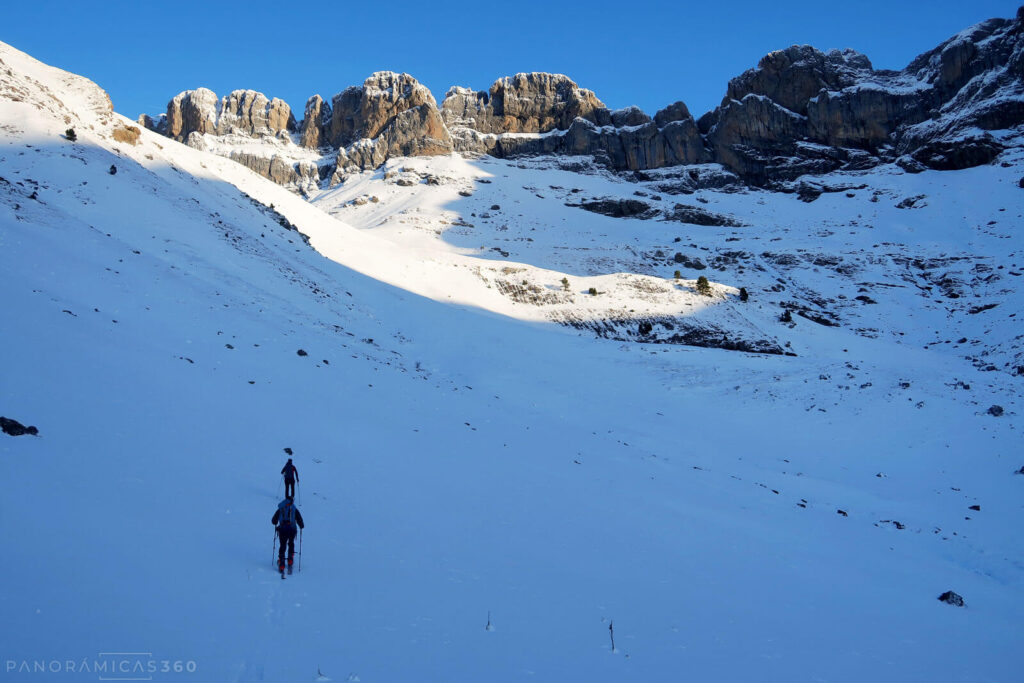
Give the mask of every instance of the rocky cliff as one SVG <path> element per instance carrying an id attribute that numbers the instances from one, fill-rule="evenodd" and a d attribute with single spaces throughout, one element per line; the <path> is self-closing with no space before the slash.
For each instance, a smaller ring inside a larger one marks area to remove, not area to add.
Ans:
<path id="1" fill-rule="evenodd" d="M 390 72 L 377 72 L 367 79 L 361 87 L 350 87 L 333 98 L 330 122 L 324 128 L 324 138 L 328 144 L 338 150 L 335 178 L 339 178 L 343 173 L 377 167 L 389 158 L 399 156 L 423 156 L 449 153 L 453 151 L 452 139 L 430 91 L 409 75 Z"/>
<path id="2" fill-rule="evenodd" d="M 390 157 L 461 153 L 511 157 L 527 155 L 584 155 L 613 170 L 633 171 L 716 162 L 750 184 L 767 185 L 840 169 L 862 169 L 894 160 L 908 171 L 963 168 L 993 161 L 1007 145 L 1020 145 L 1024 132 L 1024 10 L 1012 19 L 993 19 L 968 28 L 912 62 L 902 71 L 875 70 L 867 57 L 852 50 L 822 52 L 810 46 L 794 46 L 768 54 L 755 67 L 730 80 L 720 106 L 696 120 L 681 100 L 650 116 L 635 107 L 610 111 L 595 94 L 561 74 L 525 73 L 498 79 L 485 92 L 453 86 L 439 109 L 431 92 L 406 73 L 380 72 L 334 96 L 329 103 L 318 95 L 307 101 L 302 122 L 297 124 L 286 103 L 253 91 L 236 91 L 222 99 L 203 87 L 177 95 L 161 118 L 139 117 L 143 125 L 175 139 L 223 153 L 284 184 L 309 187 L 328 176 L 339 183 L 347 173 L 378 167 Z M 305 151 L 293 156 L 292 173 L 282 170 L 287 154 L 276 148 L 277 164 L 237 139 L 277 139 L 278 143 Z M 230 150 L 214 138 L 236 141 Z"/>
<path id="3" fill-rule="evenodd" d="M 809 46 L 795 46 L 765 56 L 757 66 L 732 80 L 720 106 L 699 121 L 713 158 L 750 181 L 761 183 L 846 167 L 857 168 L 897 159 L 907 170 L 960 168 L 991 162 L 1006 145 L 995 132 L 1011 130 L 1024 124 L 1024 7 L 1013 20 L 992 19 L 965 30 L 914 61 L 901 71 L 874 70 L 866 57 L 852 51 L 823 53 Z"/>

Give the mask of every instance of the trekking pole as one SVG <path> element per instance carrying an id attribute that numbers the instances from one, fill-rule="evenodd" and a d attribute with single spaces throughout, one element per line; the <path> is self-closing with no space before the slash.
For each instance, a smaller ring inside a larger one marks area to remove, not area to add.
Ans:
<path id="1" fill-rule="evenodd" d="M 276 554 L 276 544 L 278 533 L 277 529 L 275 526 L 274 537 L 273 547 L 272 554 L 272 566 L 274 566 L 274 557 Z"/>
<path id="2" fill-rule="evenodd" d="M 303 529 L 301 527 L 300 529 L 300 539 L 299 556 L 298 569 L 301 573 L 301 566 L 302 546 L 302 533 Z"/>

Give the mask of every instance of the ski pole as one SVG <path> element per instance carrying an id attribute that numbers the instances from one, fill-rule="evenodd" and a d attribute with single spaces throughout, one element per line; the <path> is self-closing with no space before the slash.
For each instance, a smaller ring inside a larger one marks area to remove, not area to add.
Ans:
<path id="1" fill-rule="evenodd" d="M 302 546 L 302 533 L 303 529 L 301 527 L 300 529 L 300 541 L 299 556 L 298 569 L 301 573 L 301 566 Z"/>
<path id="2" fill-rule="evenodd" d="M 272 554 L 272 566 L 274 566 L 274 557 L 276 554 L 276 544 L 278 533 L 277 529 L 275 526 L 274 537 L 273 547 Z"/>

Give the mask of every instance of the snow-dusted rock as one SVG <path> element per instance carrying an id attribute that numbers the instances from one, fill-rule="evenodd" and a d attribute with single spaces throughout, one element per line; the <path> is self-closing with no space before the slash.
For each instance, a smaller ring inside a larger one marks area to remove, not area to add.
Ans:
<path id="1" fill-rule="evenodd" d="M 327 138 L 326 132 L 330 124 L 332 111 L 329 103 L 325 102 L 320 95 L 314 95 L 306 102 L 304 117 L 300 125 L 300 145 L 310 149 L 316 149 L 326 144 Z"/>
<path id="2" fill-rule="evenodd" d="M 251 90 L 237 90 L 220 99 L 209 89 L 199 88 L 180 93 L 168 103 L 164 134 L 180 141 L 186 141 L 191 133 L 224 135 L 237 134 L 259 137 L 267 135 L 274 136 L 296 130 L 296 124 L 288 104 L 278 98 L 268 99 L 264 94 Z"/>
<path id="3" fill-rule="evenodd" d="M 607 109 L 592 91 L 581 88 L 566 75 L 535 72 L 500 78 L 485 92 L 456 87 L 449 90 L 442 105 L 443 120 L 450 127 L 465 127 L 487 134 L 522 133 L 544 133 L 555 129 L 566 130 L 577 117 L 597 121 L 595 111 Z"/>
<path id="4" fill-rule="evenodd" d="M 282 132 L 291 132 L 296 130 L 297 126 L 288 104 L 278 98 L 269 99 L 262 93 L 251 90 L 235 90 L 221 100 L 216 132 L 219 136 L 235 133 L 258 137 L 264 135 L 277 135 Z"/>

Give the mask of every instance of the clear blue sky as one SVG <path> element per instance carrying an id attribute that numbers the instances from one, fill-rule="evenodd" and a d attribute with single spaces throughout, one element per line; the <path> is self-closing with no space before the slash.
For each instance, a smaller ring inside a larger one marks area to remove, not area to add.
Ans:
<path id="1" fill-rule="evenodd" d="M 766 52 L 804 42 L 824 50 L 849 47 L 868 55 L 876 68 L 901 69 L 914 57 L 970 25 L 990 17 L 1014 17 L 1018 2 L 983 0 L 862 0 L 840 4 L 817 1 L 780 2 L 733 0 L 729 2 L 591 1 L 583 3 L 524 0 L 514 3 L 464 2 L 299 2 L 195 3 L 54 2 L 23 0 L 5 5 L 0 39 L 45 62 L 91 78 L 108 91 L 118 112 L 133 118 L 140 113 L 163 113 L 168 100 L 182 90 L 205 86 L 222 96 L 234 89 L 251 88 L 288 101 L 300 119 L 306 99 L 316 93 L 328 98 L 379 70 L 405 71 L 429 87 L 439 102 L 451 84 L 485 89 L 500 76 L 529 71 L 565 73 L 614 108 L 635 104 L 650 113 L 681 98 L 697 117 L 722 99 L 729 79 L 754 65 Z"/>

